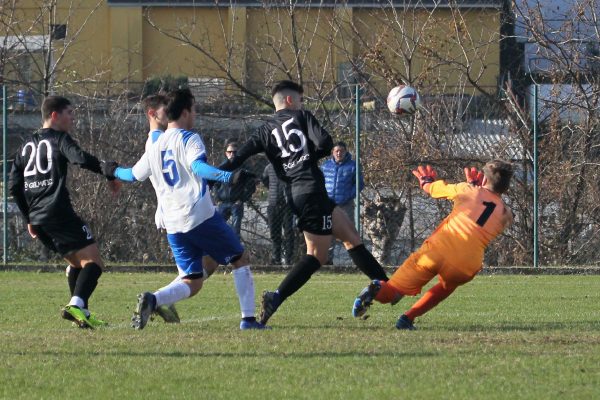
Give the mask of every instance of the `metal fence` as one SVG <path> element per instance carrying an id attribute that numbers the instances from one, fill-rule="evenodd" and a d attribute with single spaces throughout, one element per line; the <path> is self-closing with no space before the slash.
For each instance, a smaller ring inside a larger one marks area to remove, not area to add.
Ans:
<path id="1" fill-rule="evenodd" d="M 511 190 L 505 198 L 515 213 L 515 224 L 491 245 L 486 254 L 486 263 L 492 265 L 531 265 L 532 248 L 531 209 L 531 137 L 514 127 L 498 105 L 464 95 L 426 99 L 426 110 L 415 119 L 399 119 L 386 111 L 380 94 L 366 92 L 364 96 L 366 107 L 361 108 L 361 164 L 366 188 L 361 192 L 360 213 L 361 234 L 368 248 L 384 265 L 398 265 L 424 241 L 451 209 L 451 202 L 430 199 L 423 195 L 410 171 L 419 164 L 432 164 L 443 178 L 455 182 L 463 179 L 461 167 L 469 165 L 482 166 L 485 161 L 497 157 L 512 160 L 517 169 Z M 104 257 L 113 262 L 172 263 L 172 257 L 164 234 L 154 228 L 155 195 L 148 181 L 125 186 L 119 198 L 115 199 L 108 195 L 103 179 L 88 172 L 72 168 L 70 188 L 75 208 L 90 225 L 100 245 Z M 86 150 L 104 159 L 114 159 L 125 165 L 133 165 L 143 152 L 148 127 L 138 104 L 141 95 L 122 94 L 108 97 L 75 96 L 79 123 L 73 135 Z M 597 189 L 592 185 L 584 191 L 567 237 L 559 237 L 557 232 L 564 232 L 566 209 L 553 193 L 561 191 L 561 187 L 549 173 L 541 199 L 541 264 L 596 264 L 600 261 L 599 225 L 597 207 Z M 286 210 L 287 205 L 269 206 L 266 186 L 257 178 L 255 192 L 243 205 L 240 235 L 255 264 L 291 264 L 304 253 L 303 239 Z M 205 91 L 197 91 L 200 105 L 197 126 L 207 147 L 210 163 L 217 165 L 224 159 L 225 141 L 233 138 L 242 144 L 270 112 L 269 108 L 228 92 L 211 81 Z M 355 154 L 354 131 L 354 98 L 314 102 L 314 112 L 337 140 L 345 141 L 351 154 Z M 35 261 L 58 260 L 55 255 L 46 253 L 37 242 L 29 238 L 23 221 L 11 204 L 8 214 L 9 261 Z M 21 134 L 40 127 L 39 110 L 13 106 L 9 116 L 9 154 L 19 145 Z M 352 264 L 342 245 L 336 244 L 330 258 L 333 264 Z M 256 156 L 244 166 L 260 177 L 268 163 L 264 157 Z M 548 158 L 542 160 L 548 171 L 563 167 L 560 160 Z M 597 176 L 597 167 L 588 169 L 591 179 Z M 217 207 L 221 205 L 212 193 Z"/>

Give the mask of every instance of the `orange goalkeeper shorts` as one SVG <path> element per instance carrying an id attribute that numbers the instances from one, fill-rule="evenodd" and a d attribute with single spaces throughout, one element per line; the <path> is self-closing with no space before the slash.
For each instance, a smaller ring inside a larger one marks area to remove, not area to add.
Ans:
<path id="1" fill-rule="evenodd" d="M 436 251 L 430 243 L 426 242 L 420 248 L 409 256 L 404 262 L 394 273 L 388 282 L 389 285 L 401 294 L 414 296 L 420 293 L 423 287 L 437 275 L 444 288 L 449 289 L 455 288 L 468 282 L 481 270 L 481 263 L 475 265 L 456 267 L 450 264 L 445 256 Z"/>

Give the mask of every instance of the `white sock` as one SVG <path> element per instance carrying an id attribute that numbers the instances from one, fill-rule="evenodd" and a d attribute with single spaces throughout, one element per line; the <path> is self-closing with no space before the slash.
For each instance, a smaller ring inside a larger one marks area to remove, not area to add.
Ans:
<path id="1" fill-rule="evenodd" d="M 179 282 L 181 281 L 181 277 L 179 274 L 176 278 L 167 285 L 166 285 L 163 287 L 158 289 L 158 291 L 165 289 L 169 286 L 177 282 Z M 173 303 L 167 304 L 162 304 L 168 306 L 169 305 Z"/>
<path id="2" fill-rule="evenodd" d="M 70 301 L 69 304 L 69 305 L 76 306 L 81 309 L 83 309 L 85 305 L 85 302 L 81 298 L 77 296 L 73 296 Z"/>
<path id="3" fill-rule="evenodd" d="M 156 306 L 168 305 L 173 304 L 190 296 L 191 291 L 188 285 L 179 279 L 176 279 L 166 286 L 160 289 L 154 293 L 157 302 Z"/>
<path id="4" fill-rule="evenodd" d="M 249 265 L 247 265 L 233 270 L 234 282 L 239 300 L 242 318 L 253 317 L 255 308 L 255 292 L 253 278 Z"/>

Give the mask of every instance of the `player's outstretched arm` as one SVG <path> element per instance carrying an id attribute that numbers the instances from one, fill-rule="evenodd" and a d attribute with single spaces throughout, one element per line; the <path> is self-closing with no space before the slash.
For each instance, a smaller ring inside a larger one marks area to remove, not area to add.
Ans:
<path id="1" fill-rule="evenodd" d="M 244 162 L 250 157 L 254 155 L 264 151 L 263 145 L 258 133 L 250 138 L 238 151 L 235 156 L 231 159 L 226 160 L 218 166 L 218 169 L 226 171 L 233 171 L 241 167 Z"/>
<path id="2" fill-rule="evenodd" d="M 117 179 L 121 181 L 128 182 L 133 182 L 138 181 L 133 174 L 132 168 L 118 166 L 120 165 L 114 161 L 102 161 L 101 164 L 102 174 L 109 179 Z"/>
<path id="3" fill-rule="evenodd" d="M 243 169 L 238 169 L 233 172 L 224 171 L 208 164 L 202 159 L 197 159 L 192 163 L 191 168 L 195 175 L 207 180 L 228 183 L 235 185 L 247 179 L 255 178 L 255 175 Z"/>
<path id="4" fill-rule="evenodd" d="M 419 166 L 414 170 L 412 172 L 415 177 L 419 180 L 420 187 L 427 193 L 430 194 L 430 184 L 434 182 L 437 178 L 437 174 L 431 166 L 427 165 L 428 166 Z"/>

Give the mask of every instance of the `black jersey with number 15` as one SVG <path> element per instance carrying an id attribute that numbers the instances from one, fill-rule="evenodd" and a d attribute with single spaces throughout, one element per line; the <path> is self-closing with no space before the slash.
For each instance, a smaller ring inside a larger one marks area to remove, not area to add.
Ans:
<path id="1" fill-rule="evenodd" d="M 273 117 L 266 121 L 243 147 L 238 151 L 237 155 L 225 169 L 235 168 L 252 155 L 264 152 L 274 168 L 277 175 L 282 181 L 290 183 L 293 195 L 308 193 L 326 193 L 323 174 L 318 165 L 319 159 L 329 155 L 333 146 L 332 138 L 326 130 L 322 128 L 316 118 L 309 111 L 284 109 L 276 112 Z"/>
<path id="2" fill-rule="evenodd" d="M 100 162 L 96 157 L 82 150 L 69 134 L 48 128 L 38 131 L 24 138 L 24 142 L 17 150 L 10 175 L 9 190 L 22 213 L 29 222 L 34 225 L 61 222 L 75 214 L 70 199 L 69 193 L 66 187 L 67 171 L 69 163 L 78 165 L 93 172 L 101 173 Z"/>

